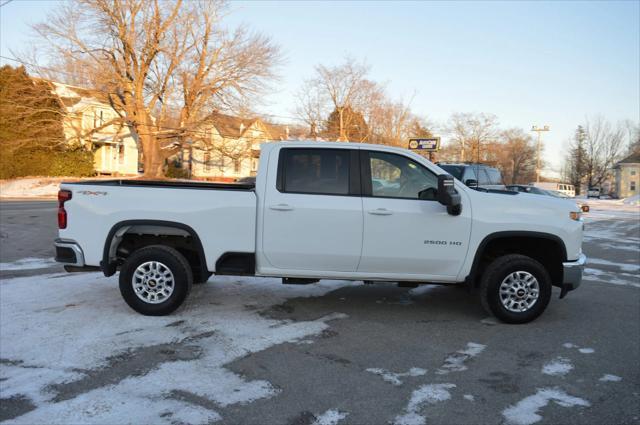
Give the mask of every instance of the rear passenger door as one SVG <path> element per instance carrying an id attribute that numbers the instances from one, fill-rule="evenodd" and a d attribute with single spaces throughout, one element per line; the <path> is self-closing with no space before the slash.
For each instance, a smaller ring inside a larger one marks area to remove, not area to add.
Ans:
<path id="1" fill-rule="evenodd" d="M 362 215 L 362 200 L 360 196 L 360 167 L 357 150 L 324 148 L 291 148 L 282 148 L 279 152 L 276 185 L 268 184 L 264 203 L 262 249 L 266 260 L 275 268 L 283 270 L 321 271 L 354 272 L 357 268 L 361 253 L 363 220 Z"/>

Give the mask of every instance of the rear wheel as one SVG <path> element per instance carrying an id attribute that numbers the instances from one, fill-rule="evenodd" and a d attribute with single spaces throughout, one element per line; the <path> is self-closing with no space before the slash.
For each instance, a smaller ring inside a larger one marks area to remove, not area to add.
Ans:
<path id="1" fill-rule="evenodd" d="M 132 253 L 125 261 L 120 271 L 119 282 L 120 291 L 127 304 L 136 311 L 145 315 L 157 316 L 170 314 L 178 308 L 186 298 L 193 282 L 193 276 L 191 268 L 185 257 L 173 248 L 161 245 L 152 245 L 140 249 Z"/>
<path id="2" fill-rule="evenodd" d="M 540 263 L 529 257 L 517 254 L 501 256 L 488 265 L 484 272 L 481 280 L 480 291 L 481 301 L 486 311 L 507 323 L 517 324 L 530 322 L 542 314 L 550 301 L 552 286 L 551 280 L 547 271 Z"/>

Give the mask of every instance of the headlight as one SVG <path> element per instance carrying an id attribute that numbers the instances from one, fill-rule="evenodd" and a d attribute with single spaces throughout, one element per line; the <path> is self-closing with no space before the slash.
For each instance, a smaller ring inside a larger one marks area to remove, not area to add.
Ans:
<path id="1" fill-rule="evenodd" d="M 579 211 L 571 211 L 569 214 L 569 216 L 572 220 L 579 221 L 581 220 L 581 212 Z"/>

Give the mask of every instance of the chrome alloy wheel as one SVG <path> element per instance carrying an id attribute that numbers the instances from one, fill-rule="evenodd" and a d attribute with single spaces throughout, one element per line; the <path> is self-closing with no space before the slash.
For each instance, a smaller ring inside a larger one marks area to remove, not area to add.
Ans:
<path id="1" fill-rule="evenodd" d="M 499 289 L 500 300 L 503 306 L 509 311 L 519 313 L 525 312 L 532 308 L 538 300 L 540 289 L 538 281 L 531 273 L 524 271 L 517 271 L 508 275 L 502 282 Z"/>
<path id="2" fill-rule="evenodd" d="M 158 304 L 167 300 L 173 292 L 175 287 L 175 283 L 173 274 L 169 268 L 165 264 L 155 261 L 149 261 L 139 265 L 133 274 L 132 281 L 132 285 L 135 293 L 138 298 L 147 303 L 154 304 Z"/>

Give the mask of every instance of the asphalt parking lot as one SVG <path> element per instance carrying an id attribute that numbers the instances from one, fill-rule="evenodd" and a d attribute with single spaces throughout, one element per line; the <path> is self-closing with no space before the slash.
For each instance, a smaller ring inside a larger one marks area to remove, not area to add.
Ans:
<path id="1" fill-rule="evenodd" d="M 143 317 L 130 310 L 120 298 L 116 277 L 106 278 L 97 273 L 65 274 L 52 261 L 51 239 L 56 236 L 54 203 L 0 203 L 0 420 L 9 423 L 73 423 L 386 424 L 640 424 L 640 209 L 610 201 L 594 201 L 587 217 L 584 249 L 590 260 L 582 286 L 561 301 L 555 296 L 545 314 L 533 323 L 518 326 L 501 324 L 486 314 L 475 297 L 463 288 L 426 286 L 408 290 L 391 284 L 364 285 L 360 282 L 324 281 L 316 285 L 285 286 L 275 279 L 215 277 L 207 284 L 195 286 L 185 307 L 169 317 Z"/>

